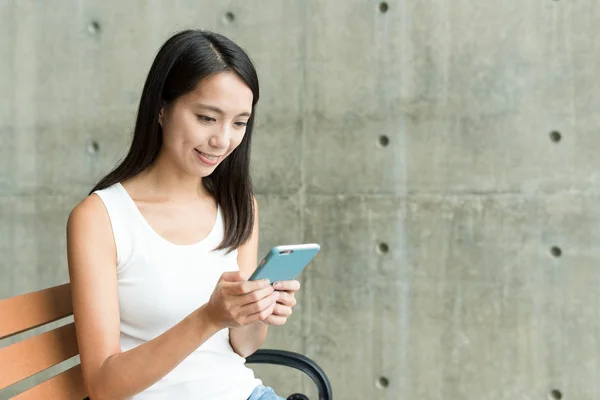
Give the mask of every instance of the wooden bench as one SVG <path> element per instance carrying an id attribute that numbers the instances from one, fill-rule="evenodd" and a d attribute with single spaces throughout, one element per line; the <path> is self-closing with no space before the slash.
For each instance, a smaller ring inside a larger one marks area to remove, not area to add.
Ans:
<path id="1" fill-rule="evenodd" d="M 78 350 L 74 322 L 23 340 L 0 349 L 0 391 L 27 378 L 31 377 L 78 355 Z M 0 301 L 0 340 L 49 324 L 72 315 L 72 303 L 69 283 L 6 299 Z M 30 388 L 11 398 L 15 400 L 37 400 L 41 399 L 64 400 L 81 400 L 87 397 L 83 382 L 81 366 L 78 364 Z M 311 360 L 299 354 L 280 350 L 260 350 L 246 359 L 248 363 L 266 363 L 282 365 L 298 369 L 308 374 L 318 387 L 320 400 L 330 400 L 332 397 L 330 384 L 324 372 Z M 306 399 L 304 395 L 296 393 L 287 397 L 291 399 Z"/>
<path id="2" fill-rule="evenodd" d="M 0 390 L 76 356 L 78 352 L 74 322 L 60 327 L 0 349 Z M 69 283 L 54 287 L 10 298 L 0 301 L 0 339 L 4 339 L 72 315 L 71 293 Z M 41 399 L 65 399 L 81 400 L 86 397 L 80 365 L 77 365 L 27 390 L 12 398 L 16 400 Z"/>

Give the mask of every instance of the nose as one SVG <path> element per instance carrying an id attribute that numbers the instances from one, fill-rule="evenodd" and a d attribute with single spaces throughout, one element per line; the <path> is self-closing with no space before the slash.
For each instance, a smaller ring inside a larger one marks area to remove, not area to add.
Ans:
<path id="1" fill-rule="evenodd" d="M 215 132 L 209 140 L 209 144 L 213 147 L 219 149 L 227 149 L 229 146 L 231 136 L 231 132 L 228 127 L 224 127 L 215 131 Z"/>

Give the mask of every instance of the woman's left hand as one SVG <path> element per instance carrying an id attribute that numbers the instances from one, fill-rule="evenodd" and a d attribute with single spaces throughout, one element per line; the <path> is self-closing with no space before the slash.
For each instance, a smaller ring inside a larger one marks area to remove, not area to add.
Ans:
<path id="1" fill-rule="evenodd" d="M 300 290 L 300 283 L 294 279 L 290 281 L 282 281 L 274 283 L 273 288 L 280 293 L 272 313 L 264 322 L 268 325 L 280 326 L 285 324 L 288 317 L 292 314 L 292 310 L 296 303 L 295 293 Z"/>

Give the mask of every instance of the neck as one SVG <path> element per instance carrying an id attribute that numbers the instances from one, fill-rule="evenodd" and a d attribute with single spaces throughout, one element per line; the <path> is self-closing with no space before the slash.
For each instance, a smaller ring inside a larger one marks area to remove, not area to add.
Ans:
<path id="1" fill-rule="evenodd" d="M 153 164 L 145 171 L 140 175 L 140 179 L 146 182 L 147 186 L 153 193 L 170 200 L 180 201 L 195 200 L 199 198 L 205 198 L 210 196 L 202 184 L 202 178 L 200 177 L 187 174 L 179 168 L 161 152 Z"/>

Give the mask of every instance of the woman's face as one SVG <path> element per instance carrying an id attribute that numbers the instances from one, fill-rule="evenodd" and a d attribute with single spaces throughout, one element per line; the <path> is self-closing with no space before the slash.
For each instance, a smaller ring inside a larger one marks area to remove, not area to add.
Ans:
<path id="1" fill-rule="evenodd" d="M 173 162 L 190 175 L 204 177 L 210 175 L 221 162 L 241 143 L 246 131 L 246 126 L 252 110 L 253 95 L 250 89 L 239 76 L 231 72 L 223 72 L 206 77 L 193 90 L 162 109 L 159 119 L 163 132 L 163 151 Z"/>

